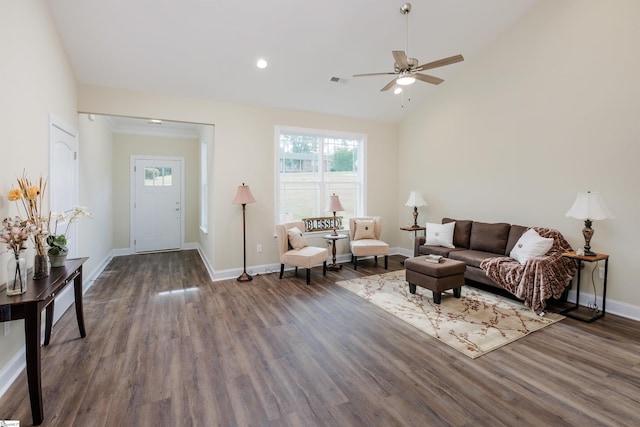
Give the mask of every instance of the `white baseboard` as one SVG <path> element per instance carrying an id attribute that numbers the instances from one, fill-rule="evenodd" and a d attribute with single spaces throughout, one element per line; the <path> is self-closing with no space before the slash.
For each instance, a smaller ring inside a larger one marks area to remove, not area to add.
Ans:
<path id="1" fill-rule="evenodd" d="M 24 345 L 18 351 L 0 371 L 0 396 L 1 398 L 26 366 L 26 349 Z"/>

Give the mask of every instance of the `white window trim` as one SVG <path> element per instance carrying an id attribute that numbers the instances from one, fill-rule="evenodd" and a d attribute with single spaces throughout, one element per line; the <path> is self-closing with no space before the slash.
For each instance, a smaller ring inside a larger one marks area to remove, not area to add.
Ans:
<path id="1" fill-rule="evenodd" d="M 319 136 L 359 139 L 363 142 L 360 157 L 362 164 L 358 171 L 361 181 L 361 189 L 360 200 L 358 204 L 359 209 L 355 216 L 366 216 L 367 196 L 367 135 L 363 133 L 359 133 L 344 131 L 340 131 L 321 129 L 295 127 L 290 126 L 276 125 L 274 133 L 274 166 L 275 170 L 274 177 L 274 224 L 280 223 L 279 193 L 280 185 L 280 175 L 279 171 L 280 157 L 280 133 L 294 133 L 302 135 Z M 327 234 L 321 231 L 304 233 L 309 235 L 320 234 Z M 348 230 L 348 221 L 343 224 L 344 230 Z"/>

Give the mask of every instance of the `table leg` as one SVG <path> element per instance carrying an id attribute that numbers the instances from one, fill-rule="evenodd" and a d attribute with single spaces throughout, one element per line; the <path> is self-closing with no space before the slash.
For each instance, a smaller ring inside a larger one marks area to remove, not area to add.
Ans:
<path id="1" fill-rule="evenodd" d="M 336 252 L 336 239 L 332 239 L 332 264 L 327 266 L 327 269 L 333 271 L 337 271 L 341 269 L 343 265 L 339 265 L 335 262 L 337 261 Z"/>
<path id="2" fill-rule="evenodd" d="M 52 299 L 50 303 L 46 308 L 45 315 L 45 334 L 44 345 L 46 346 L 49 344 L 51 335 L 53 319 L 55 303 L 55 299 Z"/>
<path id="3" fill-rule="evenodd" d="M 82 338 L 86 337 L 85 325 L 84 322 L 83 311 L 82 274 L 82 265 L 79 269 L 77 274 L 74 278 L 74 294 L 76 315 L 79 328 L 80 334 Z"/>
<path id="4" fill-rule="evenodd" d="M 25 310 L 25 335 L 26 365 L 29 395 L 30 399 L 33 423 L 35 425 L 40 425 L 44 418 L 41 383 L 41 353 L 40 340 L 41 318 L 41 305 L 35 304 L 28 304 Z"/>

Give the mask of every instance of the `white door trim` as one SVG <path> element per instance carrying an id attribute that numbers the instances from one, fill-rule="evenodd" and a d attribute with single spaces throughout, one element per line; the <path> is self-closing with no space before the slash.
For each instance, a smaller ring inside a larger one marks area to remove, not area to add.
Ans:
<path id="1" fill-rule="evenodd" d="M 185 239 L 185 206 L 184 202 L 185 194 L 185 169 L 184 165 L 185 161 L 184 157 L 155 156 L 151 155 L 131 155 L 130 160 L 130 209 L 129 213 L 130 217 L 130 247 L 131 253 L 136 253 L 134 240 L 135 241 L 136 232 L 135 227 L 135 211 L 134 213 L 136 199 L 135 176 L 135 164 L 137 160 L 164 160 L 179 161 L 181 170 L 180 177 L 181 182 L 180 187 L 180 249 L 184 249 Z"/>

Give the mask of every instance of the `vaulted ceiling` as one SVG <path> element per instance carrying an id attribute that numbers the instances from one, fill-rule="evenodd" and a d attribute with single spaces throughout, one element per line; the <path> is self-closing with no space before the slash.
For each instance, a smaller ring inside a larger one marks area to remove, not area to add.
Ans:
<path id="1" fill-rule="evenodd" d="M 397 122 L 451 79 L 525 13 L 538 0 L 414 0 L 408 19 L 408 46 L 406 50 L 407 17 L 399 12 L 403 1 L 379 0 L 327 0 L 315 1 L 293 0 L 46 0 L 79 83 L 220 101 L 334 114 L 393 122 Z M 461 53 L 466 61 L 428 71 L 432 75 L 446 79 L 439 87 L 418 81 L 399 95 L 379 91 L 393 76 L 352 78 L 352 74 L 393 71 L 392 50 L 405 50 L 421 64 Z M 269 61 L 266 69 L 258 69 L 255 62 L 261 57 Z"/>

